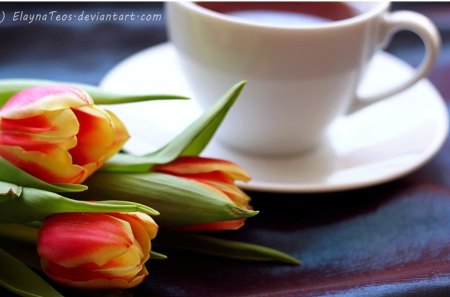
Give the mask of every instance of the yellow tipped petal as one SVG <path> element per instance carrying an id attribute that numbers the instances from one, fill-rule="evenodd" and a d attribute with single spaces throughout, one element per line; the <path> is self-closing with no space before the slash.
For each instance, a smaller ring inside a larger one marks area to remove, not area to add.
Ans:
<path id="1" fill-rule="evenodd" d="M 131 228 L 127 222 L 110 216 L 106 214 L 88 213 L 69 213 L 65 214 L 54 215 L 47 219 L 41 229 L 38 244 L 38 254 L 50 262 L 55 262 L 59 265 L 67 268 L 71 268 L 90 263 L 100 267 L 112 259 L 123 255 L 133 243 L 133 236 Z"/>
<path id="2" fill-rule="evenodd" d="M 99 278 L 79 281 L 71 279 L 64 278 L 58 275 L 52 275 L 48 274 L 48 276 L 56 282 L 64 285 L 68 287 L 76 288 L 81 289 L 100 289 L 104 290 L 111 289 L 127 289 L 135 287 L 140 284 L 148 274 L 148 272 L 144 265 L 141 271 L 133 279 L 115 278 L 111 279 L 107 278 Z"/>
<path id="3" fill-rule="evenodd" d="M 111 118 L 112 124 L 114 131 L 114 139 L 113 143 L 108 149 L 105 155 L 105 159 L 109 159 L 110 158 L 118 152 L 130 137 L 127 129 L 121 120 L 113 113 L 107 110 L 105 110 Z"/>
<path id="4" fill-rule="evenodd" d="M 70 154 L 66 151 L 58 149 L 54 149 L 48 154 L 37 151 L 26 151 L 20 147 L 10 146 L 0 146 L 0 155 L 19 168 L 42 180 L 49 182 L 60 183 L 79 183 L 86 178 L 86 171 L 83 167 L 72 164 L 72 160 Z"/>
<path id="5" fill-rule="evenodd" d="M 180 157 L 170 163 L 156 166 L 154 170 L 161 172 L 184 175 L 185 174 L 194 174 L 207 173 L 216 171 L 221 172 L 233 180 L 249 181 L 250 177 L 246 171 L 237 165 L 231 162 L 223 160 L 200 157 L 190 156 L 183 156 L 185 157 Z"/>
<path id="6" fill-rule="evenodd" d="M 70 109 L 47 112 L 47 113 L 30 118 L 13 120 L 9 119 L 0 119 L 0 145 L 4 145 L 19 146 L 29 151 L 40 151 L 44 153 L 57 147 L 58 148 L 67 150 L 76 146 L 77 142 L 76 135 L 79 130 L 79 124 L 75 115 Z"/>
<path id="7" fill-rule="evenodd" d="M 111 214 L 114 216 L 120 219 L 124 219 L 124 216 L 127 216 L 126 220 L 128 221 L 132 229 L 134 237 L 142 252 L 142 258 L 144 255 L 149 257 L 151 248 L 149 234 L 145 227 L 137 220 L 131 216 L 128 216 L 128 214 Z M 144 259 L 147 260 L 149 259 Z"/>
<path id="8" fill-rule="evenodd" d="M 79 164 L 86 164 L 96 162 L 103 162 L 105 158 L 105 154 L 113 144 L 115 136 L 111 121 L 105 112 L 92 106 L 75 109 L 73 110 L 80 124 L 80 129 L 77 135 L 77 146 L 69 151 L 73 157 L 74 163 Z"/>
<path id="9" fill-rule="evenodd" d="M 80 107 L 93 104 L 92 98 L 84 91 L 75 87 L 60 85 L 53 85 L 55 86 L 35 87 L 29 88 L 18 93 L 9 100 L 0 110 L 0 117 L 5 118 L 16 119 L 32 117 L 46 112 L 76 107 Z"/>
<path id="10" fill-rule="evenodd" d="M 230 184 L 221 182 L 211 181 L 207 181 L 205 180 L 204 182 L 226 194 L 236 205 L 242 208 L 251 209 L 253 208 L 249 205 L 251 198 L 244 192 L 236 186 L 234 184 Z"/>

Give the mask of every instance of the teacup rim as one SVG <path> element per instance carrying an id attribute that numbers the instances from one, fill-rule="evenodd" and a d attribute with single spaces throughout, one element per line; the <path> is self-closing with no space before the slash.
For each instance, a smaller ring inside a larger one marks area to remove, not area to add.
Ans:
<path id="1" fill-rule="evenodd" d="M 369 1 L 375 3 L 374 7 L 364 12 L 342 20 L 338 20 L 328 23 L 304 26 L 300 25 L 267 25 L 249 21 L 233 16 L 228 15 L 205 8 L 191 1 L 182 1 L 180 2 L 170 2 L 167 4 L 176 4 L 192 10 L 205 16 L 232 24 L 269 30 L 305 30 L 303 31 L 313 30 L 330 29 L 344 27 L 365 21 L 380 13 L 389 9 L 390 5 L 390 1 Z M 347 1 L 354 3 L 363 3 L 359 1 Z"/>

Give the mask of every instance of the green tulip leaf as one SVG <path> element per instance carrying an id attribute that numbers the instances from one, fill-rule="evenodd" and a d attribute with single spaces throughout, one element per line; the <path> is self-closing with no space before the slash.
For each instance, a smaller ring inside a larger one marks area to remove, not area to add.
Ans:
<path id="1" fill-rule="evenodd" d="M 59 293 L 37 274 L 23 263 L 1 249 L 0 250 L 0 263 L 2 263 L 2 267 L 0 270 L 0 285 L 10 291 L 20 296 L 29 297 L 38 297 L 42 296 L 49 297 L 64 297 Z"/>
<path id="2" fill-rule="evenodd" d="M 224 195 L 217 191 L 213 191 L 199 183 L 167 174 L 157 173 L 152 172 L 148 173 L 117 173 L 97 172 L 85 181 L 90 188 L 85 192 L 75 193 L 69 195 L 77 199 L 85 200 L 89 197 L 94 200 L 115 199 L 120 199 L 126 197 L 127 200 L 153 207 L 159 211 L 160 215 L 157 219 L 158 224 L 162 227 L 171 227 L 248 218 L 257 214 L 257 211 L 240 208 L 231 201 Z"/>
<path id="3" fill-rule="evenodd" d="M 7 223 L 28 222 L 37 220 L 41 220 L 50 215 L 58 213 L 73 212 L 143 212 L 152 215 L 158 215 L 159 213 L 148 206 L 128 201 L 112 201 L 90 202 L 73 200 L 59 195 L 55 193 L 37 189 L 24 187 L 20 196 L 14 199 L 9 200 L 2 203 L 0 209 L 0 223 Z M 122 198 L 127 197 L 122 195 Z"/>
<path id="4" fill-rule="evenodd" d="M 151 251 L 150 254 L 150 259 L 153 260 L 166 260 L 168 257 L 165 255 L 157 252 Z"/>
<path id="5" fill-rule="evenodd" d="M 86 190 L 88 188 L 84 185 L 78 184 L 53 184 L 47 183 L 33 176 L 22 170 L 10 163 L 0 156 L 0 181 L 22 186 L 36 188 L 48 191 L 57 192 L 77 192 Z M 1 187 L 0 192 L 1 194 Z"/>
<path id="6" fill-rule="evenodd" d="M 199 155 L 209 142 L 220 125 L 227 113 L 234 103 L 247 82 L 242 82 L 236 85 L 215 104 L 211 109 L 207 111 L 171 141 L 160 149 L 143 156 L 135 156 L 122 153 L 115 156 L 105 164 L 101 171 L 120 172 L 144 172 L 149 171 L 154 164 L 165 164 L 175 159 L 181 155 Z"/>
<path id="7" fill-rule="evenodd" d="M 178 99 L 188 99 L 187 97 L 175 95 L 165 94 L 128 95 L 116 93 L 104 90 L 98 87 L 93 85 L 68 82 L 63 82 L 47 80 L 29 79 L 2 79 L 0 82 L 0 107 L 4 105 L 13 95 L 22 90 L 31 87 L 49 85 L 62 84 L 75 86 L 83 89 L 90 94 L 96 104 L 116 104 L 137 102 L 153 100 Z"/>
<path id="8" fill-rule="evenodd" d="M 220 257 L 252 261 L 270 261 L 281 262 L 294 265 L 299 265 L 301 261 L 285 253 L 278 250 L 258 245 L 236 241 L 220 239 L 215 237 L 210 236 L 184 232 L 161 232 L 154 241 L 154 245 L 160 247 L 165 247 L 186 250 L 211 255 Z"/>

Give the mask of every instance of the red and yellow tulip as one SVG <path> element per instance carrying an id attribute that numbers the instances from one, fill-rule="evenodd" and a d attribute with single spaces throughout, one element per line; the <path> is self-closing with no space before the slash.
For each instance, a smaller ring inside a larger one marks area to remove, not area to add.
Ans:
<path id="1" fill-rule="evenodd" d="M 251 198 L 247 195 L 234 184 L 237 179 L 245 182 L 251 180 L 246 171 L 237 165 L 231 162 L 223 160 L 193 156 L 183 156 L 167 164 L 158 165 L 153 167 L 152 171 L 168 174 L 183 178 L 197 182 L 209 190 L 219 194 L 241 208 L 248 209 L 252 209 L 249 203 Z M 178 227 L 177 230 L 201 231 L 236 230 L 244 225 L 244 219 L 234 220 L 201 224 Z"/>
<path id="2" fill-rule="evenodd" d="M 96 106 L 90 96 L 82 90 L 71 86 L 56 85 L 52 86 L 34 87 L 23 90 L 12 97 L 0 110 L 0 155 L 14 165 L 36 177 L 50 183 L 81 183 L 96 170 L 103 165 L 105 161 L 119 151 L 122 146 L 129 137 L 126 128 L 118 118 L 113 114 Z"/>
<path id="3" fill-rule="evenodd" d="M 39 232 L 38 241 L 38 253 L 41 258 L 41 264 L 44 272 L 57 283 L 76 288 L 93 289 L 122 289 L 134 287 L 141 283 L 148 274 L 144 263 L 150 258 L 151 241 L 156 235 L 158 227 L 151 217 L 145 214 L 137 212 L 138 213 L 68 213 L 53 215 L 46 219 Z"/>

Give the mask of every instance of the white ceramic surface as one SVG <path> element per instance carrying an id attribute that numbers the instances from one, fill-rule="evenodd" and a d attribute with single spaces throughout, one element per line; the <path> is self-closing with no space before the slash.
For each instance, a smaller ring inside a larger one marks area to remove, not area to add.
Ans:
<path id="1" fill-rule="evenodd" d="M 339 118 L 329 131 L 328 140 L 315 151 L 292 158 L 260 158 L 243 154 L 230 150 L 214 138 L 202 155 L 230 160 L 239 164 L 249 171 L 253 178 L 251 182 L 240 185 L 245 189 L 261 191 L 286 192 L 324 192 L 358 188 L 385 182 L 407 174 L 421 166 L 435 154 L 447 136 L 448 128 L 448 113 L 441 97 L 430 82 L 424 79 L 408 90 L 350 116 Z M 179 68 L 172 45 L 167 43 L 139 52 L 122 62 L 109 72 L 102 82 L 102 87 L 113 91 L 135 93 L 170 93 L 190 96 L 191 92 Z M 159 101 L 112 106 L 107 106 L 124 120 L 132 137 L 124 149 L 137 154 L 148 152 L 161 146 L 171 139 L 197 117 L 201 112 L 195 101 Z M 393 85 L 411 75 L 412 68 L 396 58 L 386 53 L 379 53 L 375 58 L 370 68 L 370 74 L 362 88 L 363 92 L 369 93 L 382 87 Z"/>
<path id="2" fill-rule="evenodd" d="M 349 110 L 353 111 L 377 100 L 385 98 L 387 94 L 397 93 L 410 86 L 426 75 L 433 65 L 439 51 L 439 35 L 433 24 L 422 15 L 408 11 L 389 12 L 389 3 L 385 1 L 375 2 L 347 2 L 359 12 L 356 16 L 337 21 L 314 25 L 274 25 L 270 23 L 262 24 L 210 10 L 191 2 L 169 2 L 166 6 L 168 31 L 170 39 L 177 50 L 181 68 L 185 73 L 196 99 L 203 108 L 207 108 L 235 82 L 247 79 L 248 84 L 216 136 L 229 146 L 254 154 L 284 157 L 310 149 L 322 141 L 331 123 L 340 115 Z M 365 73 L 366 67 L 375 52 L 387 43 L 396 30 L 408 30 L 416 33 L 422 38 L 426 49 L 422 64 L 392 88 L 381 87 L 367 96 L 366 100 L 352 100 L 360 97 L 356 90 Z"/>

